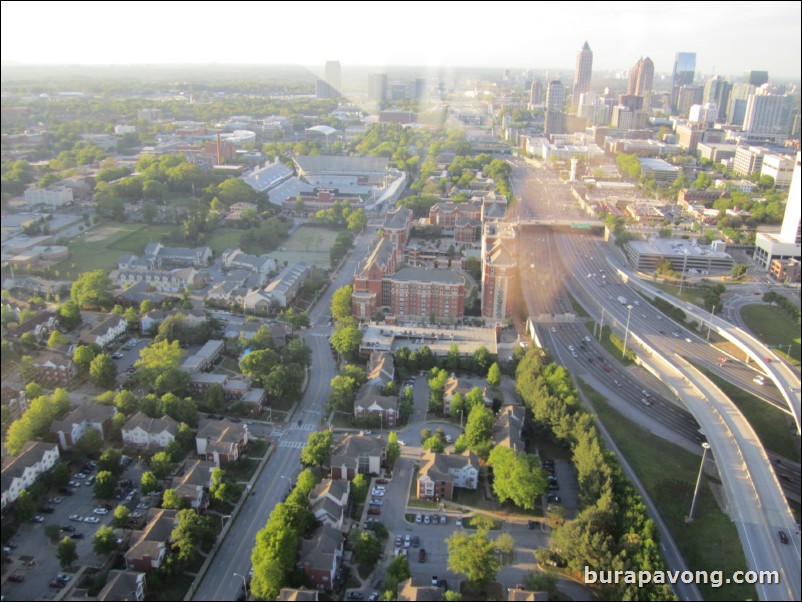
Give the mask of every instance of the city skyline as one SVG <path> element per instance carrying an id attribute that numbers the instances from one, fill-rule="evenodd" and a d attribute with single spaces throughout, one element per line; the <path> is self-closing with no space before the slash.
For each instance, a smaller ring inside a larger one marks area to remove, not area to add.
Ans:
<path id="1" fill-rule="evenodd" d="M 660 2 L 642 6 L 603 2 L 539 4 L 524 5 L 503 2 L 492 5 L 495 15 L 514 17 L 513 23 L 527 24 L 518 36 L 480 28 L 486 21 L 473 14 L 461 14 L 444 4 L 405 3 L 374 7 L 368 13 L 353 4 L 337 5 L 294 3 L 260 5 L 232 2 L 221 5 L 195 5 L 190 13 L 182 3 L 119 2 L 111 4 L 24 2 L 3 1 L 2 6 L 2 53 L 4 65 L 16 63 L 31 64 L 295 64 L 321 70 L 326 60 L 338 60 L 344 68 L 375 65 L 395 66 L 572 69 L 578 49 L 586 39 L 594 53 L 594 73 L 625 71 L 643 55 L 653 58 L 656 74 L 671 73 L 676 52 L 696 52 L 698 73 L 706 79 L 714 75 L 739 75 L 748 70 L 768 70 L 771 78 L 799 80 L 801 67 L 800 2 L 788 2 L 745 6 L 737 11 L 723 11 L 716 3 Z M 356 35 L 339 35 L 350 30 Z M 34 31 L 37 43 L 30 43 Z"/>

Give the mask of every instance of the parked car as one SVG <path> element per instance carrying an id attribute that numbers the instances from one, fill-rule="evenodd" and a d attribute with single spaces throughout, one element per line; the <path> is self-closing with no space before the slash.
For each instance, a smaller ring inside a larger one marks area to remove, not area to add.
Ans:
<path id="1" fill-rule="evenodd" d="M 430 524 L 431 522 L 431 518 L 429 515 L 425 515 L 423 520 L 424 522 L 424 524 Z"/>
<path id="2" fill-rule="evenodd" d="M 52 514 L 55 510 L 53 507 L 45 506 L 38 508 L 38 511 L 45 514 Z"/>
<path id="3" fill-rule="evenodd" d="M 23 582 L 25 577 L 24 573 L 21 573 L 17 572 L 12 574 L 8 577 L 8 581 L 18 583 Z"/>
<path id="4" fill-rule="evenodd" d="M 101 520 L 96 517 L 92 516 L 88 516 L 83 519 L 83 522 L 87 523 L 96 524 L 100 522 L 100 521 Z"/>
<path id="5" fill-rule="evenodd" d="M 74 527 L 70 525 L 65 525 L 61 527 L 61 531 L 72 533 L 76 531 L 75 527 Z"/>
<path id="6" fill-rule="evenodd" d="M 75 514 L 73 514 L 68 517 L 71 521 L 81 522 L 83 521 L 83 517 L 81 515 Z"/>
<path id="7" fill-rule="evenodd" d="M 416 517 L 415 521 L 417 524 L 421 524 L 423 522 L 423 518 L 421 514 L 417 514 Z"/>
<path id="8" fill-rule="evenodd" d="M 58 589 L 62 589 L 66 587 L 67 583 L 56 579 L 54 579 L 50 581 L 49 586 L 51 588 Z"/>
<path id="9" fill-rule="evenodd" d="M 84 538 L 84 534 L 80 532 L 78 532 L 71 534 L 70 537 L 75 540 L 83 540 Z"/>
<path id="10" fill-rule="evenodd" d="M 39 523 L 43 523 L 45 519 L 44 518 L 44 517 L 40 515 L 35 515 L 37 516 L 32 517 L 31 521 L 34 522 Z"/>
<path id="11" fill-rule="evenodd" d="M 57 497 L 53 497 L 48 499 L 48 503 L 54 504 L 58 504 L 62 502 L 61 498 Z"/>
<path id="12" fill-rule="evenodd" d="M 418 559 L 419 563 L 424 563 L 426 559 L 426 551 L 423 547 L 419 550 Z"/>
<path id="13" fill-rule="evenodd" d="M 373 515 L 380 515 L 381 513 L 381 509 L 375 506 L 371 506 L 368 510 L 368 514 Z"/>

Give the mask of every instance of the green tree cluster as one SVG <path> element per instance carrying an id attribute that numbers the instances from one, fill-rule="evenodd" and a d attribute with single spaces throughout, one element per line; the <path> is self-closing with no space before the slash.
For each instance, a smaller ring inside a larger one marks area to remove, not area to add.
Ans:
<path id="1" fill-rule="evenodd" d="M 647 565 L 656 571 L 663 567 L 656 528 L 647 515 L 642 499 L 625 477 L 614 455 L 605 448 L 594 425 L 593 417 L 582 409 L 570 376 L 563 367 L 553 364 L 534 350 L 529 350 L 516 368 L 516 387 L 536 423 L 551 430 L 556 440 L 571 447 L 574 464 L 577 470 L 580 494 L 580 511 L 577 517 L 554 530 L 550 549 L 543 552 L 565 562 L 571 571 L 581 571 L 586 566 L 594 570 L 637 570 Z M 602 596 L 611 599 L 673 599 L 670 589 L 662 585 L 652 585 L 642 589 L 623 583 L 603 586 Z"/>
<path id="2" fill-rule="evenodd" d="M 17 455 L 27 441 L 34 441 L 48 433 L 52 421 L 66 413 L 70 405 L 70 398 L 66 389 L 56 388 L 51 396 L 41 395 L 31 400 L 28 409 L 15 421 L 8 428 L 5 445 L 7 452 L 11 455 Z"/>

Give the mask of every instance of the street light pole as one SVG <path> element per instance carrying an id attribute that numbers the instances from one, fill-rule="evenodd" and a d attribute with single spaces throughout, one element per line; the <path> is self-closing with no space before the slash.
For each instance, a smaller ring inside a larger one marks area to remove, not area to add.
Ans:
<path id="1" fill-rule="evenodd" d="M 702 475 L 703 473 L 706 454 L 710 446 L 708 442 L 702 442 L 703 454 L 700 466 L 700 468 L 695 488 L 695 490 L 689 515 L 686 522 L 693 522 L 693 515 L 698 495 L 700 488 Z"/>
<path id="2" fill-rule="evenodd" d="M 712 327 L 712 322 L 714 314 L 715 309 L 715 305 L 714 304 L 711 310 L 708 327 L 708 331 L 706 339 L 709 343 L 710 334 Z"/>
<path id="3" fill-rule="evenodd" d="M 622 357 L 623 359 L 626 355 L 627 344 L 628 338 L 628 334 L 631 312 L 633 306 L 631 304 L 627 306 L 628 311 L 627 318 L 624 343 L 623 348 Z"/>
<path id="4" fill-rule="evenodd" d="M 605 307 L 602 307 L 601 322 L 600 320 L 599 327 L 599 340 L 603 339 L 602 338 L 603 330 L 603 323 L 604 319 Z"/>
<path id="5" fill-rule="evenodd" d="M 235 576 L 241 577 L 243 580 L 243 585 L 246 598 L 247 599 L 248 594 L 247 581 L 245 576 L 235 572 L 232 574 Z"/>
<path id="6" fill-rule="evenodd" d="M 221 522 L 221 530 L 225 527 L 224 519 L 228 518 L 228 519 L 232 518 L 232 515 L 222 515 L 220 516 Z"/>

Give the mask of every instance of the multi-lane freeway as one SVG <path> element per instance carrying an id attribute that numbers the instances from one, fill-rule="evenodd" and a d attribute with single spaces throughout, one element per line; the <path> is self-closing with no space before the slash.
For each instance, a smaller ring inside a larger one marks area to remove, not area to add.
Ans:
<path id="1" fill-rule="evenodd" d="M 750 426 L 723 393 L 686 360 L 722 375 L 728 380 L 787 409 L 787 395 L 770 386 L 753 382 L 758 370 L 734 359 L 722 363 L 722 352 L 708 344 L 705 339 L 666 318 L 620 278 L 622 272 L 611 268 L 605 243 L 584 236 L 556 234 L 542 228 L 520 233 L 519 264 L 530 276 L 523 278 L 524 294 L 541 342 L 553 348 L 557 357 L 578 375 L 588 374 L 620 397 L 686 437 L 699 438 L 699 424 L 713 449 L 750 568 L 757 570 L 780 570 L 783 580 L 779 585 L 757 587 L 761 599 L 800 599 L 800 550 L 798 532 L 770 460 Z M 672 392 L 665 400 L 634 383 L 596 347 L 583 323 L 572 323 L 566 314 L 573 314 L 564 292 L 567 287 L 595 319 L 609 325 L 644 357 Z M 530 219 L 559 217 L 568 211 L 554 202 L 556 189 L 563 189 L 558 198 L 569 203 L 564 187 L 553 176 L 524 174 L 515 169 L 513 183 L 517 195 L 522 201 L 516 215 Z M 794 482 L 784 484 L 799 492 L 799 469 L 789 476 Z M 779 541 L 778 531 L 791 535 L 789 545 Z M 714 323 L 714 330 L 725 326 Z"/>

